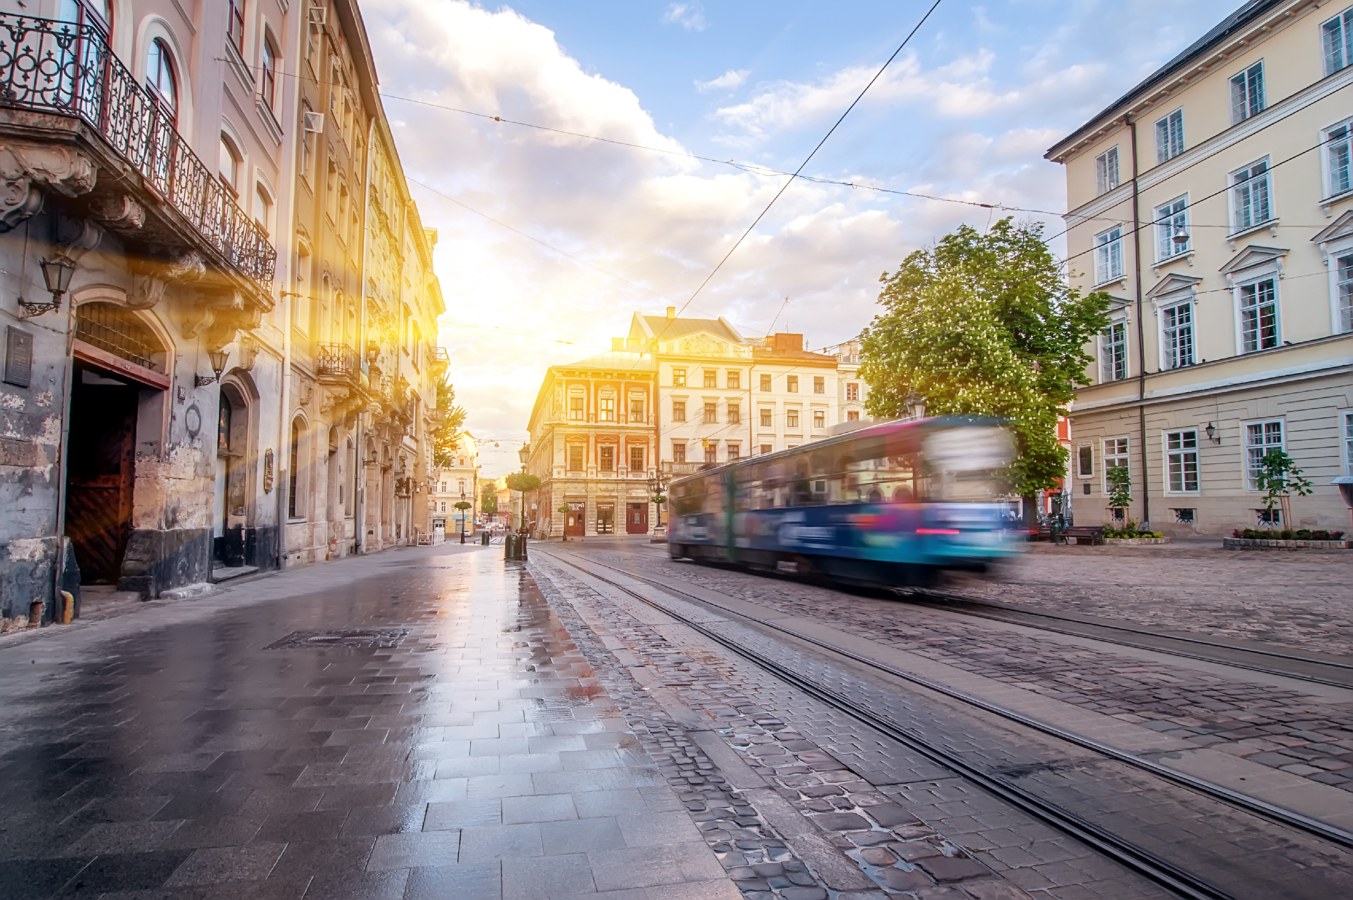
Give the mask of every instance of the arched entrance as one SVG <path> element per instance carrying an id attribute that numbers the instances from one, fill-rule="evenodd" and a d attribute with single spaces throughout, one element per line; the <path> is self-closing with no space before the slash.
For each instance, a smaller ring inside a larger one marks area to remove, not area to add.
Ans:
<path id="1" fill-rule="evenodd" d="M 238 568 L 246 565 L 246 536 L 249 523 L 249 477 L 251 468 L 250 411 L 249 396 L 239 383 L 230 378 L 222 382 L 218 401 L 213 520 L 213 566 L 223 568 Z"/>
<path id="2" fill-rule="evenodd" d="M 138 428 L 145 430 L 148 444 L 158 447 L 164 392 L 168 387 L 166 348 L 154 331 L 138 314 L 114 303 L 90 302 L 76 307 L 76 334 L 73 347 L 65 509 L 65 533 L 71 539 L 83 584 L 118 584 L 132 526 L 135 462 Z"/>

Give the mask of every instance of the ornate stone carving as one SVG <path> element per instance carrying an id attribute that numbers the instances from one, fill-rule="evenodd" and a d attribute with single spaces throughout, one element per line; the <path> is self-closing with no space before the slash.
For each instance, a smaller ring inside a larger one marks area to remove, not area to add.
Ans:
<path id="1" fill-rule="evenodd" d="M 682 355 L 711 356 L 724 356 L 729 355 L 726 343 L 715 339 L 705 334 L 700 334 L 678 341 L 678 353 Z"/>
<path id="2" fill-rule="evenodd" d="M 123 233 L 136 231 L 144 225 L 146 214 L 144 207 L 129 195 L 121 194 L 101 197 L 91 206 L 94 216 L 116 231 Z"/>
<path id="3" fill-rule="evenodd" d="M 240 337 L 238 341 L 239 359 L 239 367 L 246 372 L 251 372 L 260 349 L 260 345 L 256 339 L 250 335 L 245 335 Z"/>
<path id="4" fill-rule="evenodd" d="M 135 309 L 151 309 L 162 300 L 168 283 L 163 279 L 150 274 L 134 272 L 132 278 L 132 287 L 127 296 L 126 306 Z"/>
<path id="5" fill-rule="evenodd" d="M 43 202 L 42 185 L 67 197 L 79 196 L 92 190 L 97 176 L 97 168 L 92 160 L 73 148 L 49 143 L 41 144 L 9 140 L 0 145 L 0 232 L 9 231 L 42 209 Z"/>
<path id="6" fill-rule="evenodd" d="M 202 294 L 193 311 L 185 321 L 182 328 L 184 338 L 202 337 L 209 349 L 219 349 L 236 340 L 239 331 L 251 331 L 261 322 L 261 310 L 251 304 L 246 303 L 242 295 L 235 291 L 220 293 Z"/>

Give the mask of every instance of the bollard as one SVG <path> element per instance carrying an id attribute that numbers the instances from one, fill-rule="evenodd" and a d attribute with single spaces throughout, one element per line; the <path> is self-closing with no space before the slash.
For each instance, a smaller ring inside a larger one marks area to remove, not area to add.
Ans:
<path id="1" fill-rule="evenodd" d="M 481 533 L 481 544 L 484 546 L 488 546 L 490 543 L 490 536 L 489 532 L 485 531 Z"/>
<path id="2" fill-rule="evenodd" d="M 63 605 L 61 617 L 62 623 L 67 625 L 73 623 L 75 612 L 75 600 L 73 595 L 69 592 L 61 590 L 60 595 L 63 599 Z"/>

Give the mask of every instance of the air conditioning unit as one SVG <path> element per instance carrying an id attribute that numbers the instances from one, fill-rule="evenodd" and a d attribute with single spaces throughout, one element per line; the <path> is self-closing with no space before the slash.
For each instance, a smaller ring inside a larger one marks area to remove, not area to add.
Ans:
<path id="1" fill-rule="evenodd" d="M 305 132 L 311 133 L 322 134 L 324 129 L 325 114 L 322 112 L 306 111 L 303 113 L 304 119 L 303 127 Z"/>
<path id="2" fill-rule="evenodd" d="M 320 5 L 313 5 L 308 8 L 308 22 L 313 25 L 322 27 L 327 23 L 327 7 Z"/>

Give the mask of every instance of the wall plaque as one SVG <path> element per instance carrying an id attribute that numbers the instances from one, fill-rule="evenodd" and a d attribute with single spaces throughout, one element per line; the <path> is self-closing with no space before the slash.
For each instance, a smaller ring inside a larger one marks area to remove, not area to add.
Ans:
<path id="1" fill-rule="evenodd" d="M 32 365 L 33 335 L 11 325 L 6 328 L 6 346 L 3 379 L 5 383 L 25 388 L 30 387 Z"/>

